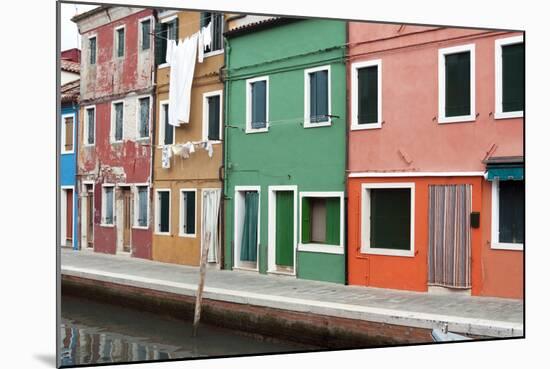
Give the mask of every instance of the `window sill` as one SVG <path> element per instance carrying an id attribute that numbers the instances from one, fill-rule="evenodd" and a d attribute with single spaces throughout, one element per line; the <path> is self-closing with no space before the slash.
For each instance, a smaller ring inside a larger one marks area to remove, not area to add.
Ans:
<path id="1" fill-rule="evenodd" d="M 357 130 L 363 130 L 380 129 L 383 127 L 382 126 L 381 122 L 377 122 L 373 123 L 361 123 L 363 124 L 356 123 L 352 123 L 350 127 L 350 130 L 354 131 Z"/>
<path id="2" fill-rule="evenodd" d="M 169 64 L 168 63 L 164 63 L 159 65 L 158 64 L 157 69 L 163 69 L 169 67 Z"/>
<path id="3" fill-rule="evenodd" d="M 171 236 L 171 233 L 169 232 L 154 232 L 155 235 L 162 236 Z"/>
<path id="4" fill-rule="evenodd" d="M 151 139 L 148 137 L 139 137 L 141 138 L 136 138 L 136 142 L 141 143 L 149 141 Z"/>
<path id="5" fill-rule="evenodd" d="M 374 248 L 366 248 L 368 249 L 363 249 L 359 252 L 364 255 L 376 255 L 391 256 L 410 257 L 414 257 L 414 251 L 410 250 L 396 250 L 392 249 Z"/>
<path id="6" fill-rule="evenodd" d="M 141 230 L 148 230 L 149 228 L 149 226 L 132 226 L 132 229 Z"/>
<path id="7" fill-rule="evenodd" d="M 224 49 L 219 49 L 221 50 L 217 50 L 206 53 L 203 54 L 204 59 L 205 58 L 222 54 L 224 53 Z"/>
<path id="8" fill-rule="evenodd" d="M 471 122 L 475 122 L 476 118 L 476 116 L 472 114 L 472 115 L 457 116 L 449 117 L 438 117 L 438 124 L 454 123 Z"/>
<path id="9" fill-rule="evenodd" d="M 184 238 L 196 238 L 196 234 L 191 234 L 179 233 L 178 236 Z"/>
<path id="10" fill-rule="evenodd" d="M 502 119 L 519 118 L 523 118 L 524 114 L 524 112 L 522 111 L 515 111 L 513 112 L 497 112 L 494 114 L 494 118 L 497 119 Z"/>
<path id="11" fill-rule="evenodd" d="M 84 144 L 83 147 L 88 148 L 94 148 L 95 146 L 95 144 Z"/>
<path id="12" fill-rule="evenodd" d="M 298 251 L 305 252 L 313 252 L 333 254 L 344 254 L 344 248 L 340 245 L 331 245 L 315 243 L 310 243 L 306 244 L 298 243 Z"/>
<path id="13" fill-rule="evenodd" d="M 309 121 L 305 121 L 304 124 L 304 128 L 311 128 L 324 127 L 331 126 L 332 124 L 331 120 L 330 120 L 326 122 L 313 123 Z"/>
<path id="14" fill-rule="evenodd" d="M 500 243 L 496 242 L 498 243 L 491 243 L 491 249 L 500 250 L 522 251 L 523 251 L 523 243 Z"/>
<path id="15" fill-rule="evenodd" d="M 61 152 L 62 156 L 64 154 L 74 154 L 74 150 L 70 151 L 63 151 Z"/>
<path id="16" fill-rule="evenodd" d="M 268 132 L 269 128 L 269 125 L 267 125 L 266 128 L 256 129 L 247 128 L 245 131 L 246 134 L 261 133 Z"/>
<path id="17" fill-rule="evenodd" d="M 120 141 L 111 141 L 110 144 L 121 144 L 125 142 L 122 140 L 118 140 Z"/>
<path id="18" fill-rule="evenodd" d="M 100 226 L 103 227 L 114 228 L 114 224 L 110 224 L 100 223 Z"/>

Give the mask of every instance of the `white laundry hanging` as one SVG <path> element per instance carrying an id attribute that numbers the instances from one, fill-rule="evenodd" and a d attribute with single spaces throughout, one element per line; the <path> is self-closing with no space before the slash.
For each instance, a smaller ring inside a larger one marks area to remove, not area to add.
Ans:
<path id="1" fill-rule="evenodd" d="M 207 141 L 202 143 L 203 147 L 208 153 L 209 157 L 211 158 L 213 154 L 213 147 L 211 142 L 209 141 Z"/>
<path id="2" fill-rule="evenodd" d="M 211 50 L 212 42 L 212 21 L 210 21 L 209 24 L 201 29 L 201 33 L 203 36 L 203 46 L 205 50 L 208 46 Z"/>
<path id="3" fill-rule="evenodd" d="M 170 161 L 172 154 L 172 150 L 171 146 L 167 145 L 162 147 L 162 168 L 166 169 L 170 168 Z"/>
<path id="4" fill-rule="evenodd" d="M 219 209 L 221 190 L 219 189 L 211 189 L 207 190 L 202 190 L 203 211 L 202 212 L 202 249 L 208 246 L 207 262 L 218 262 L 218 247 L 219 243 L 218 236 L 218 225 Z"/>
<path id="5" fill-rule="evenodd" d="M 191 96 L 191 89 L 195 67 L 198 36 L 198 32 L 175 45 L 173 43 L 170 47 L 170 53 L 167 52 L 167 61 L 170 67 L 169 112 L 169 125 L 178 126 L 189 123 Z"/>

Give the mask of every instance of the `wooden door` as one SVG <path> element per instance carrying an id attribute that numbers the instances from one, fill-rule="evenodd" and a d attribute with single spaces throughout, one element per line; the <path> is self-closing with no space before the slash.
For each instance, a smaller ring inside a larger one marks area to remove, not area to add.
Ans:
<path id="1" fill-rule="evenodd" d="M 86 235 L 87 241 L 87 247 L 93 248 L 93 237 L 94 231 L 93 227 L 94 221 L 94 197 L 93 193 L 90 188 L 87 193 L 86 207 L 87 213 L 86 219 L 87 223 L 86 227 L 87 231 Z"/>
<path id="2" fill-rule="evenodd" d="M 67 247 L 72 245 L 73 222 L 73 193 L 72 189 L 67 189 L 66 192 L 66 243 Z"/>
<path id="3" fill-rule="evenodd" d="M 292 191 L 276 191 L 276 243 L 275 262 L 279 270 L 280 269 L 288 269 L 292 270 L 294 263 L 294 197 Z"/>
<path id="4" fill-rule="evenodd" d="M 130 252 L 131 250 L 131 191 L 127 189 L 123 191 L 123 252 Z"/>

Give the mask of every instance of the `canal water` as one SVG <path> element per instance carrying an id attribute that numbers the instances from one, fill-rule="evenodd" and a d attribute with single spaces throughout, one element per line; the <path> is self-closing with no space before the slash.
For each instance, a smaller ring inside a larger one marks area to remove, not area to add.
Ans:
<path id="1" fill-rule="evenodd" d="M 218 327 L 201 324 L 197 338 L 192 336 L 192 323 L 158 315 L 75 297 L 63 296 L 61 307 L 61 366 L 103 363 L 114 363 L 151 360 L 157 360 L 269 353 L 281 353 L 306 350 L 315 348 L 294 343 L 277 341 L 261 337 L 254 337 Z"/>

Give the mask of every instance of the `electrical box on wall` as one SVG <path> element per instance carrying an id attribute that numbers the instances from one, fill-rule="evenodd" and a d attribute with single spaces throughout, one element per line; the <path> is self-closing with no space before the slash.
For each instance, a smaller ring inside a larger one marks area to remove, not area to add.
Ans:
<path id="1" fill-rule="evenodd" d="M 480 224 L 480 212 L 472 212 L 470 216 L 471 227 L 474 228 L 479 228 Z"/>

